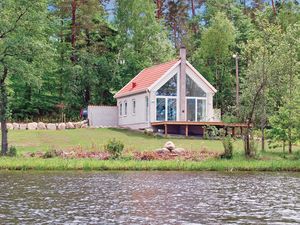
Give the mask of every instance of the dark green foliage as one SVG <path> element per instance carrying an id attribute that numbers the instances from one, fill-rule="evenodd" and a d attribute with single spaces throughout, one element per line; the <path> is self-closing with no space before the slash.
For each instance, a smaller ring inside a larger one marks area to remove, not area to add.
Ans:
<path id="1" fill-rule="evenodd" d="M 18 156 L 17 155 L 17 150 L 15 146 L 10 146 L 7 153 L 7 156 L 14 157 Z"/>
<path id="2" fill-rule="evenodd" d="M 58 156 L 57 151 L 53 149 L 52 150 L 46 151 L 44 155 L 43 154 L 43 158 L 53 158 Z"/>
<path id="3" fill-rule="evenodd" d="M 115 139 L 109 140 L 109 141 L 104 147 L 105 151 L 106 150 L 112 154 L 112 158 L 119 158 L 122 154 L 124 148 L 124 144 L 120 141 L 119 141 L 114 138 Z"/>
<path id="4" fill-rule="evenodd" d="M 209 140 L 218 138 L 220 135 L 220 133 L 218 129 L 214 126 L 206 126 L 205 129 L 204 137 L 205 139 L 209 139 Z"/>
<path id="5" fill-rule="evenodd" d="M 222 139 L 222 143 L 224 148 L 224 152 L 221 156 L 221 158 L 230 159 L 232 158 L 233 154 L 233 146 L 232 139 L 230 135 L 227 136 Z"/>

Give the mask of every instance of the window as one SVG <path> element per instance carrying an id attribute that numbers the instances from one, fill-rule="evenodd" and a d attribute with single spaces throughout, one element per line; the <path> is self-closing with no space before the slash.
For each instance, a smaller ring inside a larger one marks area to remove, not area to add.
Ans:
<path id="1" fill-rule="evenodd" d="M 156 96 L 177 96 L 177 74 L 176 74 L 156 92 Z"/>
<path id="2" fill-rule="evenodd" d="M 135 114 L 136 112 L 136 101 L 134 98 L 132 101 L 132 113 Z"/>
<path id="3" fill-rule="evenodd" d="M 121 117 L 122 115 L 122 103 L 120 103 L 119 106 L 119 113 Z"/>
<path id="4" fill-rule="evenodd" d="M 156 120 L 159 121 L 164 121 L 165 119 L 166 106 L 165 102 L 165 98 L 157 98 L 156 101 Z"/>
<path id="5" fill-rule="evenodd" d="M 145 101 L 146 107 L 145 106 L 146 110 L 145 114 L 146 112 L 145 116 L 147 122 L 149 119 L 149 113 L 148 115 L 149 111 L 149 100 L 148 96 L 145 97 Z"/>
<path id="6" fill-rule="evenodd" d="M 171 78 L 160 88 L 156 91 L 156 97 L 157 95 L 156 102 L 156 120 L 159 121 L 172 121 L 176 120 L 177 116 L 177 99 L 178 87 L 177 83 L 178 75 L 176 74 Z"/>
<path id="7" fill-rule="evenodd" d="M 124 105 L 124 116 L 127 116 L 127 102 L 125 100 Z"/>
<path id="8" fill-rule="evenodd" d="M 206 98 L 207 96 L 205 92 L 198 86 L 194 80 L 188 76 L 186 78 L 186 96 L 187 104 L 186 108 L 187 114 L 187 120 L 190 121 L 205 121 L 206 119 Z"/>
<path id="9" fill-rule="evenodd" d="M 156 100 L 156 120 L 159 121 L 175 121 L 177 117 L 177 100 L 176 98 L 166 97 L 162 98 L 158 97 Z"/>
<path id="10" fill-rule="evenodd" d="M 193 97 L 206 97 L 206 94 L 189 76 L 186 76 L 186 96 Z"/>

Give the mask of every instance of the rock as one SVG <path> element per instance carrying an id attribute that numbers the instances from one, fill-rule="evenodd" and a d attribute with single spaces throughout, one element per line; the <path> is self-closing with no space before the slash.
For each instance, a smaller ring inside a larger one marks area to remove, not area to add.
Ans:
<path id="1" fill-rule="evenodd" d="M 57 127 L 56 124 L 52 123 L 48 123 L 46 127 L 47 127 L 48 130 L 56 130 Z"/>
<path id="2" fill-rule="evenodd" d="M 172 152 L 176 153 L 177 154 L 181 154 L 185 152 L 185 149 L 181 148 L 175 148 Z"/>
<path id="3" fill-rule="evenodd" d="M 79 122 L 75 122 L 77 123 L 74 123 L 75 128 L 81 128 L 81 123 Z"/>
<path id="4" fill-rule="evenodd" d="M 167 154 L 171 152 L 167 149 L 165 148 L 161 148 L 163 149 L 159 149 L 155 150 L 156 153 L 161 154 Z"/>
<path id="5" fill-rule="evenodd" d="M 33 123 L 28 123 L 27 126 L 28 130 L 36 130 L 37 128 L 37 123 L 35 122 L 31 122 Z"/>
<path id="6" fill-rule="evenodd" d="M 20 125 L 18 123 L 14 123 L 12 124 L 13 126 L 14 131 L 15 130 L 19 130 L 20 129 Z"/>
<path id="7" fill-rule="evenodd" d="M 20 130 L 26 130 L 27 128 L 27 124 L 19 124 L 20 128 Z"/>
<path id="8" fill-rule="evenodd" d="M 73 123 L 72 122 L 68 122 L 67 124 L 66 122 L 66 129 L 74 129 L 75 127 Z"/>
<path id="9" fill-rule="evenodd" d="M 7 123 L 6 125 L 8 130 L 12 130 L 13 128 L 13 124 L 11 123 Z"/>
<path id="10" fill-rule="evenodd" d="M 165 143 L 164 148 L 168 149 L 169 151 L 173 151 L 175 148 L 175 144 L 173 142 L 169 141 Z"/>
<path id="11" fill-rule="evenodd" d="M 58 125 L 58 130 L 65 130 L 66 128 L 66 124 L 65 123 L 61 123 L 59 124 Z"/>
<path id="12" fill-rule="evenodd" d="M 43 130 L 47 129 L 45 123 L 41 122 L 40 121 L 37 125 L 37 129 L 39 130 Z"/>
<path id="13" fill-rule="evenodd" d="M 87 128 L 89 126 L 87 124 L 83 124 L 82 123 L 81 128 Z"/>

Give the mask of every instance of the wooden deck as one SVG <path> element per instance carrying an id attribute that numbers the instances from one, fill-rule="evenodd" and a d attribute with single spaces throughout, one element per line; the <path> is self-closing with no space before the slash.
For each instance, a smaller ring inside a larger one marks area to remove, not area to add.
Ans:
<path id="1" fill-rule="evenodd" d="M 185 136 L 189 136 L 189 132 L 192 127 L 193 131 L 196 131 L 198 126 L 198 133 L 203 135 L 207 126 L 214 126 L 218 128 L 218 129 L 222 128 L 225 129 L 226 133 L 228 133 L 228 128 L 231 129 L 231 135 L 235 137 L 235 129 L 240 128 L 240 132 L 243 133 L 243 128 L 247 128 L 247 124 L 245 123 L 234 123 L 214 122 L 207 122 L 181 121 L 162 121 L 158 122 L 152 122 L 151 124 L 154 129 L 163 129 L 166 136 L 167 134 L 168 136 L 170 128 L 172 128 L 173 134 L 175 129 L 175 133 L 182 133 L 181 130 L 184 129 L 184 132 Z"/>

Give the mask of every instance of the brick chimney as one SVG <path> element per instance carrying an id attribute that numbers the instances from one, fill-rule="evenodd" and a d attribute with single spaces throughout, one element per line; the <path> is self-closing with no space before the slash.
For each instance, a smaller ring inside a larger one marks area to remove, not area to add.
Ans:
<path id="1" fill-rule="evenodd" d="M 181 61 L 180 65 L 179 84 L 179 102 L 180 100 L 179 109 L 180 111 L 179 116 L 180 114 L 179 119 L 181 121 L 186 121 L 186 49 L 184 45 L 181 45 L 180 50 L 180 57 Z"/>

